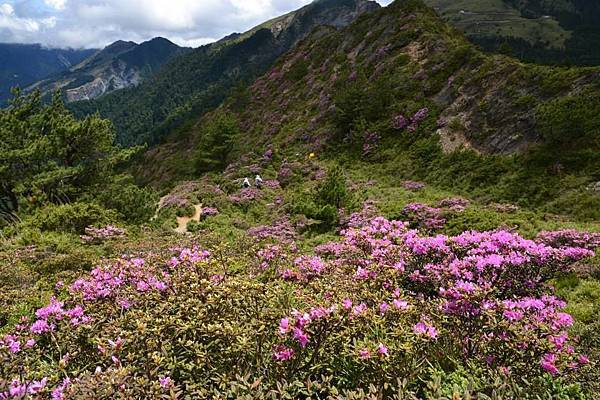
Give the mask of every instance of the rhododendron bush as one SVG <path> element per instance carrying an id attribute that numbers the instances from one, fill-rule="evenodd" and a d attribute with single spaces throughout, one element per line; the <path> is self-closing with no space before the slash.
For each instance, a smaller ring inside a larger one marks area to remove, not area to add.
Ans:
<path id="1" fill-rule="evenodd" d="M 253 235 L 254 246 L 216 247 L 208 251 L 197 248 L 173 249 L 169 252 L 108 261 L 69 285 L 59 285 L 50 303 L 22 322 L 0 342 L 0 398 L 113 398 L 118 395 L 127 398 L 219 398 L 245 395 L 262 398 L 343 396 L 361 398 L 360 390 L 388 397 L 404 398 L 398 392 L 421 397 L 434 392 L 428 383 L 437 376 L 435 372 L 477 371 L 482 394 L 505 388 L 499 381 L 530 382 L 533 392 L 544 376 L 557 380 L 576 381 L 579 372 L 591 366 L 568 331 L 574 320 L 564 311 L 565 303 L 554 295 L 546 282 L 576 262 L 594 254 L 589 247 L 549 246 L 506 231 L 466 232 L 457 236 L 427 236 L 403 223 L 378 217 L 342 230 L 340 240 L 316 247 L 314 255 L 299 251 L 294 241 L 279 241 L 276 235 Z"/>

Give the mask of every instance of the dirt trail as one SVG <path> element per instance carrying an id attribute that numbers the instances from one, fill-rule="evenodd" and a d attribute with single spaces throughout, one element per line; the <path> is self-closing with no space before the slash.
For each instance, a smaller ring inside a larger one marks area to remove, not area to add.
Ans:
<path id="1" fill-rule="evenodd" d="M 195 210 L 194 216 L 190 217 L 177 217 L 177 222 L 178 226 L 175 230 L 176 233 L 178 233 L 182 234 L 187 233 L 188 229 L 187 230 L 188 223 L 192 221 L 199 222 L 202 212 L 202 206 L 203 205 L 199 204 L 194 206 Z"/>

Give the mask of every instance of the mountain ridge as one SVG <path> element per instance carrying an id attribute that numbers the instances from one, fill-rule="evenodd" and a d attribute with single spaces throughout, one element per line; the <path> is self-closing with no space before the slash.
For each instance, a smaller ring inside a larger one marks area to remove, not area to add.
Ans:
<path id="1" fill-rule="evenodd" d="M 197 161 L 209 166 L 213 156 L 216 165 L 233 165 L 238 159 L 255 160 L 271 149 L 284 158 L 300 154 L 320 154 L 324 157 L 381 163 L 381 168 L 399 169 L 398 174 L 406 179 L 416 175 L 448 184 L 462 178 L 461 166 L 482 170 L 469 187 L 487 185 L 500 193 L 494 201 L 546 202 L 548 197 L 565 195 L 575 188 L 587 197 L 586 186 L 600 178 L 598 167 L 600 120 L 593 115 L 600 113 L 600 68 L 565 68 L 526 64 L 507 56 L 483 54 L 457 30 L 441 22 L 435 12 L 419 1 L 397 1 L 386 8 L 366 15 L 340 31 L 325 27 L 319 28 L 283 57 L 245 91 L 234 94 L 217 110 L 189 122 L 186 129 L 174 132 L 159 146 L 151 147 L 132 169 L 141 183 L 163 188 L 199 176 Z M 211 153 L 204 143 L 230 143 L 225 153 L 206 156 Z M 237 135 L 220 137 L 218 132 L 229 132 L 236 123 L 239 128 Z M 542 176 L 554 185 L 551 191 L 539 181 Z M 522 181 L 539 182 L 524 189 Z M 579 182 L 575 187 L 569 176 Z"/>
<path id="2" fill-rule="evenodd" d="M 192 49 L 180 47 L 164 38 L 155 38 L 138 44 L 134 42 L 120 40 L 112 43 L 75 66 L 55 76 L 36 83 L 28 88 L 28 90 L 39 89 L 43 94 L 48 94 L 60 89 L 64 91 L 67 102 L 93 99 L 103 96 L 116 90 L 128 88 L 136 86 L 153 75 L 167 62 L 174 57 L 183 54 Z"/>
<path id="3" fill-rule="evenodd" d="M 464 32 L 470 40 L 489 52 L 508 52 L 522 60 L 539 63 L 564 65 L 569 64 L 585 66 L 600 65 L 600 49 L 597 44 L 600 39 L 600 3 L 591 1 L 569 0 L 546 1 L 542 0 L 489 0 L 485 1 L 463 0 L 452 1 L 446 0 L 424 0 L 427 4 L 435 8 L 445 20 Z"/>
<path id="4" fill-rule="evenodd" d="M 262 24 L 241 35 L 230 35 L 227 39 L 195 49 L 190 53 L 167 64 L 156 77 L 136 88 L 113 93 L 97 101 L 73 103 L 69 106 L 80 116 L 97 112 L 113 121 L 116 125 L 120 143 L 127 145 L 158 142 L 168 132 L 181 125 L 191 116 L 217 106 L 229 92 L 241 83 L 250 82 L 265 71 L 276 59 L 287 51 L 316 26 L 329 23 L 346 24 L 362 14 L 381 7 L 375 2 L 364 0 L 323 0 L 308 5 L 288 15 L 287 27 L 276 36 Z"/>
<path id="5" fill-rule="evenodd" d="M 80 50 L 74 49 L 60 49 L 46 48 L 39 44 L 26 44 L 0 43 L 0 104 L 11 98 L 10 89 L 14 87 L 25 87 L 49 76 L 68 69 L 77 64 L 97 51 L 93 49 Z"/>

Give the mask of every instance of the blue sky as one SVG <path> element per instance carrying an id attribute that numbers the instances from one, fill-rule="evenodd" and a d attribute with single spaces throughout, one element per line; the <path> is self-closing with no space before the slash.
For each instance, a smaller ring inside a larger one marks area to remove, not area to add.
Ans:
<path id="1" fill-rule="evenodd" d="M 311 0 L 0 0 L 0 42 L 33 43 L 41 43 L 49 47 L 98 48 L 119 39 L 140 42 L 158 36 L 163 36 L 181 45 L 195 47 L 215 40 L 234 32 L 242 32 L 266 20 L 298 8 L 311 2 Z M 388 5 L 393 0 L 377 0 L 382 5 Z"/>

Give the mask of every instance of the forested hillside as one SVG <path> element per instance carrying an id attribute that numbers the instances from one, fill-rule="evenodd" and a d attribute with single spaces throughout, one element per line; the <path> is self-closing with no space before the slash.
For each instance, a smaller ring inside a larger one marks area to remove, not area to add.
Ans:
<path id="1" fill-rule="evenodd" d="M 316 152 L 372 161 L 397 169 L 399 175 L 407 178 L 414 175 L 435 181 L 444 186 L 497 201 L 507 201 L 576 214 L 586 218 L 598 218 L 598 197 L 586 188 L 600 179 L 599 161 L 600 151 L 600 70 L 596 68 L 555 68 L 525 64 L 504 56 L 488 56 L 481 53 L 460 34 L 440 22 L 432 10 L 421 8 L 418 16 L 395 15 L 401 5 L 392 5 L 384 11 L 365 16 L 350 27 L 340 31 L 323 28 L 315 32 L 281 60 L 247 90 L 235 96 L 221 109 L 190 128 L 173 135 L 164 145 L 149 150 L 139 172 L 143 181 L 158 186 L 199 172 L 190 159 L 204 150 L 211 153 L 211 143 L 231 143 L 218 166 L 244 155 L 259 154 L 271 145 L 285 150 L 298 145 L 305 152 Z M 240 132 L 230 137 L 214 137 L 223 118 L 234 119 Z M 580 210 L 572 203 L 577 198 L 576 204 L 587 204 Z"/>
<path id="2" fill-rule="evenodd" d="M 164 67 L 154 78 L 134 89 L 119 92 L 94 102 L 80 102 L 71 106 L 77 115 L 87 115 L 97 111 L 104 117 L 111 119 L 117 128 L 119 142 L 126 145 L 157 142 L 169 132 L 179 126 L 189 118 L 215 107 L 235 88 L 249 83 L 266 71 L 274 61 L 318 25 L 345 26 L 360 14 L 378 8 L 377 3 L 365 0 L 320 0 L 286 16 L 277 24 L 267 24 L 254 29 L 242 36 L 234 35 L 228 39 L 196 49 L 186 56 L 178 58 Z"/>
<path id="3" fill-rule="evenodd" d="M 50 49 L 37 45 L 11 44 L 0 44 L 0 105 L 3 106 L 7 99 L 12 97 L 10 90 L 14 87 L 20 87 L 22 88 L 56 73 L 67 70 L 93 54 L 97 50 L 72 50 Z"/>
<path id="4" fill-rule="evenodd" d="M 427 4 L 435 8 L 447 21 L 466 33 L 470 40 L 483 47 L 486 51 L 507 53 L 527 61 L 564 65 L 600 65 L 600 2 L 584 0 L 488 0 L 484 1 L 462 0 L 426 0 Z"/>

